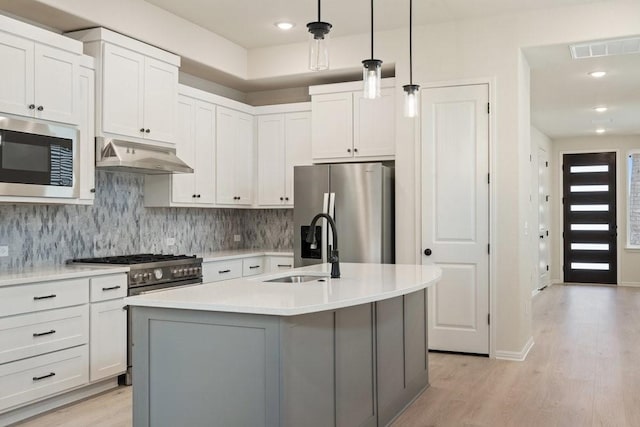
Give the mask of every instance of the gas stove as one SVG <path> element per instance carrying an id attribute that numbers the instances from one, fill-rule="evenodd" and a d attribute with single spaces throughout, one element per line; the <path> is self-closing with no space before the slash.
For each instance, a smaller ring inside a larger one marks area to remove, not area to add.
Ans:
<path id="1" fill-rule="evenodd" d="M 192 255 L 140 254 L 132 254 L 130 255 L 90 258 L 82 258 L 70 260 L 69 264 L 84 265 L 127 265 L 130 269 L 128 276 L 129 295 L 142 293 L 140 292 L 131 292 L 132 288 L 145 287 L 144 292 L 153 290 L 202 282 L 202 259 Z"/>

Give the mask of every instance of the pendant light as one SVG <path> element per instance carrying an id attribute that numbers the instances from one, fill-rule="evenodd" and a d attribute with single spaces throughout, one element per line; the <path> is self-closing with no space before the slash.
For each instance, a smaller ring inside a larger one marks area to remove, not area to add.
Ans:
<path id="1" fill-rule="evenodd" d="M 374 58 L 374 11 L 373 0 L 371 0 L 371 59 L 362 60 L 363 68 L 364 98 L 371 99 L 380 98 L 381 78 L 381 73 L 382 61 Z"/>
<path id="2" fill-rule="evenodd" d="M 405 117 L 413 118 L 418 115 L 418 105 L 419 85 L 413 84 L 412 75 L 412 0 L 409 0 L 409 15 L 410 20 L 409 25 L 409 58 L 410 84 L 402 86 L 405 92 L 404 101 L 404 113 Z"/>
<path id="3" fill-rule="evenodd" d="M 325 70 L 329 68 L 329 35 L 332 25 L 329 23 L 321 21 L 321 0 L 318 0 L 318 21 L 307 23 L 308 32 L 310 33 L 309 44 L 309 70 L 316 71 Z"/>

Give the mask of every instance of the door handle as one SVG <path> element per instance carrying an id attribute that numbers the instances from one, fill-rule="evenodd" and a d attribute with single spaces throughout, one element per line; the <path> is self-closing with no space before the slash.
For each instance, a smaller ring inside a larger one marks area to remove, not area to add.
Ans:
<path id="1" fill-rule="evenodd" d="M 424 255 L 428 256 L 432 255 L 432 250 L 428 248 L 426 249 L 425 249 L 423 253 L 424 253 Z"/>
<path id="2" fill-rule="evenodd" d="M 544 235 L 540 235 L 539 237 L 540 239 L 544 239 Z"/>

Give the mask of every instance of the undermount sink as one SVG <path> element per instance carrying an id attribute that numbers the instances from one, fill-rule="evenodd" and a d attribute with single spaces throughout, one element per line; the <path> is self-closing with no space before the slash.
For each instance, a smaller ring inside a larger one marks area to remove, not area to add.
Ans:
<path id="1" fill-rule="evenodd" d="M 275 278 L 263 281 L 263 282 L 268 283 L 270 282 L 275 283 L 301 283 L 320 280 L 324 281 L 328 276 L 322 275 L 305 275 L 295 274 L 297 275 L 292 275 Z"/>

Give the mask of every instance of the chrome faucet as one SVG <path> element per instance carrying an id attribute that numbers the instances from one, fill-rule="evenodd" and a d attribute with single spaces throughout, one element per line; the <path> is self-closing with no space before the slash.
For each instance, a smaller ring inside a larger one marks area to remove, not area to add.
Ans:
<path id="1" fill-rule="evenodd" d="M 315 233 L 315 225 L 319 218 L 326 218 L 331 227 L 334 247 L 330 245 L 328 247 L 329 255 L 328 259 L 331 264 L 331 278 L 340 278 L 339 254 L 338 251 L 338 241 L 336 225 L 333 219 L 327 213 L 318 213 L 313 219 L 310 226 L 305 241 L 311 245 L 311 249 L 317 249 L 317 243 Z"/>

